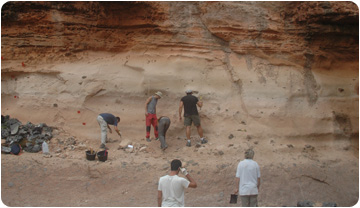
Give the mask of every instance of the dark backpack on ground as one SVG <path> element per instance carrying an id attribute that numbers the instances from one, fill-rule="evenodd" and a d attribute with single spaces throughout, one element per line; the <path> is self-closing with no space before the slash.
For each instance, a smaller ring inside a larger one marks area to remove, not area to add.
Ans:
<path id="1" fill-rule="evenodd" d="M 11 145 L 11 149 L 10 153 L 15 155 L 19 155 L 22 149 L 20 145 L 16 143 L 15 143 Z"/>

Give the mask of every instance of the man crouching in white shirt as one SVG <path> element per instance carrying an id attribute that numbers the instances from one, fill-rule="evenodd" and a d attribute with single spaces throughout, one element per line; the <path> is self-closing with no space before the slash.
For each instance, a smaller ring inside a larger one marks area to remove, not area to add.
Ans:
<path id="1" fill-rule="evenodd" d="M 257 162 L 253 161 L 254 153 L 253 149 L 248 149 L 245 153 L 245 159 L 238 164 L 236 175 L 236 183 L 237 187 L 235 193 L 240 195 L 241 200 L 242 204 L 242 207 L 256 207 L 258 206 L 257 202 L 257 198 L 260 186 L 260 169 Z"/>
<path id="2" fill-rule="evenodd" d="M 182 164 L 180 160 L 175 159 L 171 163 L 171 171 L 169 175 L 164 176 L 160 178 L 158 186 L 158 207 L 185 207 L 184 198 L 184 189 L 189 187 L 192 188 L 196 188 L 197 185 L 194 179 L 190 175 L 185 168 L 182 168 Z M 178 176 L 180 170 L 184 176 L 185 175 L 188 180 L 184 178 Z"/>

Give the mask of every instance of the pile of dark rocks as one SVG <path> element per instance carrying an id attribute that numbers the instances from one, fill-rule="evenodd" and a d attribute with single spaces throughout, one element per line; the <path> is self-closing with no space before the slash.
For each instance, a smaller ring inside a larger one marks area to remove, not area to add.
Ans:
<path id="1" fill-rule="evenodd" d="M 42 150 L 42 144 L 44 141 L 48 141 L 53 137 L 52 132 L 52 128 L 47 126 L 44 122 L 37 125 L 35 125 L 28 121 L 24 126 L 17 118 L 12 118 L 8 115 L 5 116 L 1 115 L 1 138 L 6 140 L 5 144 L 9 145 L 13 143 L 17 143 L 21 145 L 24 150 L 28 152 L 38 152 Z"/>

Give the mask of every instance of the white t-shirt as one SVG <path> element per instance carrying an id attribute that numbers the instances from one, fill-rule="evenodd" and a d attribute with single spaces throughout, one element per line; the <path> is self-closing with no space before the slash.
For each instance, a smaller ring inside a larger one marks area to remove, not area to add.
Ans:
<path id="1" fill-rule="evenodd" d="M 185 206 L 184 199 L 184 189 L 189 187 L 190 182 L 184 178 L 180 177 L 176 175 L 172 176 L 167 175 L 162 177 L 159 180 L 158 190 L 163 192 L 162 193 L 162 207 L 183 207 Z"/>
<path id="2" fill-rule="evenodd" d="M 241 196 L 254 195 L 258 195 L 257 183 L 257 179 L 260 178 L 260 169 L 257 163 L 257 162 L 254 161 L 250 159 L 245 159 L 238 164 L 236 175 L 237 178 L 240 178 L 239 191 L 239 195 Z"/>

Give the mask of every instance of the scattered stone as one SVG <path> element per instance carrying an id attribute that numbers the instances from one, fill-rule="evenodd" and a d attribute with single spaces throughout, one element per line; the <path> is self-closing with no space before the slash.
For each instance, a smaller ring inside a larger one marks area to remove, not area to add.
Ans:
<path id="1" fill-rule="evenodd" d="M 120 143 L 118 149 L 125 149 L 127 146 L 133 144 L 131 143 L 133 142 L 128 139 L 123 139 Z"/>
<path id="2" fill-rule="evenodd" d="M 230 147 L 234 146 L 234 144 L 229 144 L 228 147 Z"/>
<path id="3" fill-rule="evenodd" d="M 294 148 L 295 147 L 291 144 L 286 145 L 290 148 Z"/>
<path id="4" fill-rule="evenodd" d="M 301 201 L 297 202 L 297 207 L 313 207 L 315 204 L 313 202 L 306 200 L 305 201 Z"/>
<path id="5" fill-rule="evenodd" d="M 201 146 L 201 144 L 200 143 L 196 143 L 195 148 L 200 148 Z"/>
<path id="6" fill-rule="evenodd" d="M 241 124 L 246 125 L 246 122 L 245 121 L 241 121 Z"/>
<path id="7" fill-rule="evenodd" d="M 311 150 L 311 151 L 315 149 L 316 148 L 312 146 L 307 144 L 307 146 L 306 144 L 303 150 L 305 151 L 310 150 Z"/>
<path id="8" fill-rule="evenodd" d="M 69 146 L 72 145 L 76 145 L 76 141 L 74 137 L 70 137 L 65 141 L 65 145 Z"/>
<path id="9" fill-rule="evenodd" d="M 54 103 L 56 104 L 53 104 L 53 107 L 58 107 L 58 104 Z"/>
<path id="10" fill-rule="evenodd" d="M 258 141 L 256 141 L 253 143 L 257 145 L 258 143 Z"/>
<path id="11" fill-rule="evenodd" d="M 253 138 L 249 135 L 247 135 L 246 139 L 249 141 Z"/>
<path id="12" fill-rule="evenodd" d="M 10 124 L 11 135 L 16 135 L 18 133 L 19 129 L 19 128 L 21 125 L 21 123 L 15 123 L 11 125 Z"/>
<path id="13" fill-rule="evenodd" d="M 132 145 L 128 145 L 124 150 L 125 150 L 125 152 L 129 153 L 133 153 L 134 151 L 134 147 Z"/>
<path id="14" fill-rule="evenodd" d="M 341 94 L 344 90 L 343 88 L 338 88 L 338 90 Z"/>
<path id="15" fill-rule="evenodd" d="M 322 205 L 322 207 L 337 207 L 337 204 L 333 202 L 324 202 Z"/>
<path id="16" fill-rule="evenodd" d="M 139 151 L 140 152 L 147 152 L 147 148 L 148 147 L 144 146 L 140 148 Z"/>
<path id="17" fill-rule="evenodd" d="M 82 76 L 82 79 L 86 79 L 88 77 L 86 76 Z"/>
<path id="18" fill-rule="evenodd" d="M 220 155 L 224 155 L 224 153 L 221 149 L 220 151 L 218 151 L 219 156 Z"/>
<path id="19" fill-rule="evenodd" d="M 87 148 L 87 146 L 85 144 L 81 143 L 77 146 L 78 151 L 79 150 L 86 150 Z"/>
<path id="20" fill-rule="evenodd" d="M 12 182 L 8 182 L 8 187 L 13 187 L 14 185 L 14 183 Z"/>
<path id="21" fill-rule="evenodd" d="M 234 136 L 235 135 L 231 134 L 227 137 L 230 139 L 234 138 Z"/>

